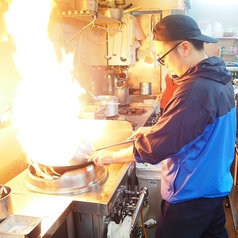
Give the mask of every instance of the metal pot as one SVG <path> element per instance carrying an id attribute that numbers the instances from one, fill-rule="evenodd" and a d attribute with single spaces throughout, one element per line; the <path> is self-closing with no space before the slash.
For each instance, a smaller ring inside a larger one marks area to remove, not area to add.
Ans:
<path id="1" fill-rule="evenodd" d="M 122 19 L 123 15 L 123 9 L 115 8 L 110 8 L 106 10 L 105 15 L 106 16 L 110 18 L 112 18 L 120 21 Z"/>
<path id="2" fill-rule="evenodd" d="M 114 95 L 118 97 L 118 101 L 120 104 L 121 105 L 125 105 L 129 104 L 129 87 L 115 87 L 114 90 Z"/>
<path id="3" fill-rule="evenodd" d="M 2 191 L 0 195 L 0 222 L 1 222 L 5 219 L 14 212 L 13 211 L 11 196 L 11 188 L 7 186 L 1 185 L 0 186 L 0 190 Z"/>
<path id="4" fill-rule="evenodd" d="M 101 105 L 105 105 L 107 106 L 107 110 L 106 117 L 110 117 L 115 116 L 118 114 L 118 98 L 117 96 L 103 95 L 99 95 L 101 96 L 97 96 L 98 101 L 97 104 Z"/>
<path id="5" fill-rule="evenodd" d="M 88 11 L 89 10 L 93 12 L 97 12 L 98 10 L 98 0 L 76 0 L 75 4 L 76 8 L 76 10 Z"/>
<path id="6" fill-rule="evenodd" d="M 151 82 L 141 82 L 140 85 L 140 94 L 143 95 L 151 95 Z"/>

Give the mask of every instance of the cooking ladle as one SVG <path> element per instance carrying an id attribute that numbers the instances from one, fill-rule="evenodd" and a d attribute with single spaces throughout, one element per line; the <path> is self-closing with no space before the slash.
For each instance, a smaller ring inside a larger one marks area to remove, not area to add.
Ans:
<path id="1" fill-rule="evenodd" d="M 111 61 L 112 57 L 108 55 L 104 55 L 104 58 L 109 61 L 110 59 Z"/>
<path id="2" fill-rule="evenodd" d="M 123 40 L 123 31 L 122 33 L 121 39 L 121 43 L 120 56 L 120 60 L 123 62 L 127 61 L 127 58 L 123 57 L 122 54 Z"/>
<path id="3" fill-rule="evenodd" d="M 104 55 L 105 59 L 109 61 L 110 59 L 111 61 L 112 57 L 108 55 Z"/>
<path id="4" fill-rule="evenodd" d="M 104 56 L 105 59 L 109 61 L 110 59 L 111 61 L 112 57 L 108 55 L 108 49 L 106 45 L 105 49 L 106 47 L 106 52 Z M 107 42 L 108 40 L 108 35 L 107 37 Z"/>
<path id="5" fill-rule="evenodd" d="M 112 55 L 115 56 L 116 56 L 116 53 L 114 51 L 114 36 L 113 36 L 112 49 Z"/>

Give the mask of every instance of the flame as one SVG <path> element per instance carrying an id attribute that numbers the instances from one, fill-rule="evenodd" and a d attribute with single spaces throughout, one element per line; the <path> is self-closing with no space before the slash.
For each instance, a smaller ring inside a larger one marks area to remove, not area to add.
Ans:
<path id="1" fill-rule="evenodd" d="M 20 0 L 13 0 L 9 6 L 9 9 L 5 15 L 6 24 L 8 33 L 13 37 L 16 46 L 15 63 L 22 78 L 17 90 L 13 106 L 13 115 L 19 130 L 18 141 L 26 152 L 28 158 L 41 163 L 54 165 L 68 162 L 73 156 L 77 148 L 78 140 L 79 135 L 75 133 L 75 124 L 78 117 L 80 106 L 79 95 L 86 91 L 80 87 L 77 81 L 72 78 L 73 54 L 64 54 L 64 61 L 59 64 L 54 50 L 54 46 L 48 35 L 48 25 L 51 12 L 54 6 L 54 2 L 48 1 Z"/>

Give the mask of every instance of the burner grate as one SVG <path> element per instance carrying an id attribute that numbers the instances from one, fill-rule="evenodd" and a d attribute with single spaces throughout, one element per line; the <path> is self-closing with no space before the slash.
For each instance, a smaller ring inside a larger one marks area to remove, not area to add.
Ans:
<path id="1" fill-rule="evenodd" d="M 119 114 L 126 115 L 131 116 L 129 115 L 133 116 L 138 115 L 142 115 L 146 113 L 147 111 L 143 108 L 131 107 L 129 108 L 124 108 L 119 110 Z"/>
<path id="2" fill-rule="evenodd" d="M 135 116 L 133 115 L 141 115 L 146 113 L 147 111 L 143 108 L 132 107 L 128 108 L 123 108 L 119 110 L 119 114 L 126 115 L 130 116 L 129 115 Z"/>
<path id="3" fill-rule="evenodd" d="M 108 171 L 106 167 L 102 166 L 96 166 L 93 164 L 86 165 L 88 166 L 68 171 L 61 175 L 59 178 L 50 180 L 37 176 L 35 170 L 32 166 L 29 166 L 25 180 L 25 186 L 32 191 L 47 194 L 56 194 L 54 195 L 63 194 L 72 195 L 84 193 L 90 191 L 94 188 L 102 184 L 107 180 L 108 176 Z"/>

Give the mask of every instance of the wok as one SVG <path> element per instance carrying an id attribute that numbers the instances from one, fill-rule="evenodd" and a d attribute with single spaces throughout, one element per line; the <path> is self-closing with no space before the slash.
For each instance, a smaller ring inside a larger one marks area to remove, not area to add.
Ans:
<path id="1" fill-rule="evenodd" d="M 35 165 L 32 166 L 36 169 L 36 166 L 40 167 L 38 168 L 45 173 L 46 173 L 53 176 L 55 175 L 59 175 L 59 176 L 63 174 L 68 171 L 79 169 L 87 166 L 95 164 L 92 162 L 86 162 L 84 163 L 83 163 L 72 165 L 57 166 L 51 166 L 38 163 L 37 162 L 35 167 Z"/>
<path id="2" fill-rule="evenodd" d="M 96 151 L 100 149 L 105 149 L 110 147 L 115 146 L 112 150 L 115 150 L 124 148 L 123 145 L 115 147 L 122 142 L 126 141 L 128 137 L 132 135 L 133 131 L 132 127 L 130 123 L 126 121 L 106 120 L 87 120 L 79 119 L 75 127 L 75 133 L 79 134 L 81 138 L 85 138 L 85 140 L 89 141 L 93 148 L 92 152 Z M 54 171 L 60 175 L 68 171 L 77 169 L 88 166 L 93 164 L 93 162 L 81 161 L 81 162 L 76 160 L 70 161 L 65 164 L 46 164 L 39 161 L 34 161 L 30 161 L 32 166 L 41 170 L 42 171 L 50 172 L 50 174 L 54 174 Z M 85 128 L 97 128 L 98 130 L 103 132 L 100 137 L 92 130 L 85 130 Z M 104 145 L 110 145 L 109 146 Z"/>
<path id="3" fill-rule="evenodd" d="M 78 162 L 78 165 L 74 159 L 74 163 L 72 164 L 68 164 L 60 166 L 52 166 L 39 163 L 32 161 L 32 165 L 35 169 L 39 169 L 45 173 L 46 173 L 53 176 L 56 175 L 61 175 L 68 171 L 74 170 L 95 164 L 92 162 L 88 162 L 86 161 L 82 163 L 83 162 Z M 105 149 L 121 145 L 131 143 L 135 141 L 135 139 L 130 139 L 132 140 L 127 140 L 109 145 L 108 145 L 92 150 L 92 152 L 94 152 Z"/>

